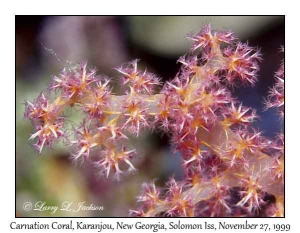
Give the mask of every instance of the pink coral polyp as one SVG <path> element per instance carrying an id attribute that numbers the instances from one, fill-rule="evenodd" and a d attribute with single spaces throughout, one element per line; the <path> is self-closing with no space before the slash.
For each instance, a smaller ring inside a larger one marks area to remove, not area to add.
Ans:
<path id="1" fill-rule="evenodd" d="M 212 31 L 210 25 L 206 25 L 198 34 L 189 36 L 193 43 L 189 52 L 177 60 L 183 65 L 174 79 L 160 87 L 160 80 L 153 74 L 138 67 L 138 59 L 116 69 L 120 74 L 125 91 L 123 95 L 116 95 L 112 93 L 109 79 L 96 75 L 95 69 L 87 69 L 87 63 L 80 63 L 74 69 L 62 71 L 59 75 L 53 77 L 53 81 L 48 90 L 57 97 L 51 102 L 49 96 L 42 93 L 35 102 L 27 102 L 25 115 L 33 124 L 35 131 L 29 139 L 37 140 L 35 146 L 40 154 L 44 146 L 50 146 L 56 141 L 63 138 L 73 147 L 73 158 L 77 161 L 92 163 L 104 176 L 117 178 L 128 172 L 136 171 L 134 159 L 138 153 L 128 140 L 129 136 L 138 137 L 143 131 L 159 128 L 171 135 L 174 150 L 181 153 L 184 173 L 184 181 L 175 181 L 172 177 L 164 189 L 157 188 L 154 183 L 144 185 L 138 199 L 140 205 L 139 209 L 130 211 L 131 215 L 142 216 L 258 216 L 261 210 L 271 208 L 275 211 L 264 211 L 271 216 L 283 216 L 284 185 L 283 178 L 284 164 L 283 133 L 274 141 L 264 138 L 260 132 L 252 128 L 251 124 L 258 118 L 255 110 L 242 105 L 239 101 L 232 97 L 230 86 L 248 85 L 253 86 L 258 80 L 259 64 L 262 60 L 259 50 L 237 40 L 231 31 L 225 32 Z M 284 73 L 283 65 L 276 74 L 276 84 L 270 91 L 266 101 L 266 108 L 278 107 L 280 115 L 284 116 Z M 69 140 L 65 132 L 65 119 L 64 112 L 74 105 L 76 110 L 83 111 L 83 124 L 67 134 L 76 136 L 74 140 Z M 268 195 L 274 196 L 276 201 L 269 203 L 265 200 Z"/>

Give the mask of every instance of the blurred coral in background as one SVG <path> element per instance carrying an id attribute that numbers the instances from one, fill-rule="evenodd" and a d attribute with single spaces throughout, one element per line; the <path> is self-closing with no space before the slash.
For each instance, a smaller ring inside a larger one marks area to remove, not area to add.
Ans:
<path id="1" fill-rule="evenodd" d="M 55 145 L 53 150 L 43 150 L 43 156 L 39 157 L 28 141 L 29 135 L 34 133 L 29 121 L 24 121 L 24 100 L 33 101 L 45 87 L 49 85 L 51 76 L 64 68 L 73 70 L 78 62 L 84 60 L 88 61 L 90 67 L 97 67 L 97 74 L 105 75 L 104 79 L 111 80 L 113 93 L 121 94 L 125 89 L 117 80 L 118 75 L 116 70 L 112 69 L 137 58 L 141 59 L 138 66 L 147 68 L 147 72 L 155 73 L 162 83 L 172 80 L 175 76 L 179 69 L 178 58 L 186 53 L 191 43 L 184 38 L 192 31 L 197 32 L 205 23 L 210 22 L 213 28 L 221 31 L 230 29 L 238 38 L 250 40 L 251 44 L 260 48 L 264 59 L 261 65 L 257 83 L 254 88 L 235 88 L 233 94 L 246 106 L 255 108 L 261 118 L 254 126 L 263 132 L 263 136 L 273 137 L 282 131 L 283 122 L 278 119 L 276 109 L 263 112 L 262 98 L 269 95 L 268 103 L 273 102 L 275 90 L 281 86 L 277 83 L 270 92 L 268 88 L 275 84 L 274 74 L 278 69 L 282 56 L 278 53 L 278 47 L 284 44 L 284 17 L 274 16 L 207 16 L 203 17 L 171 16 L 133 16 L 123 17 L 101 16 L 42 16 L 16 16 L 16 49 L 17 53 L 16 68 L 17 73 L 16 82 L 17 101 L 16 110 L 17 115 L 16 156 L 16 208 L 17 216 L 128 216 L 128 209 L 136 209 L 136 199 L 139 195 L 142 184 L 157 179 L 154 185 L 163 187 L 166 181 L 173 176 L 175 181 L 170 180 L 168 185 L 175 188 L 176 184 L 175 180 L 179 181 L 184 177 L 179 153 L 173 154 L 169 145 L 170 137 L 157 131 L 140 134 L 138 138 L 134 138 L 134 145 L 139 145 L 138 151 L 142 151 L 136 159 L 135 166 L 138 170 L 138 175 L 132 175 L 121 177 L 121 182 L 117 182 L 111 179 L 106 179 L 99 175 L 87 163 L 83 166 L 76 166 L 72 163 L 70 151 L 61 144 Z M 55 205 L 59 206 L 66 201 L 70 201 L 76 204 L 83 202 L 87 205 L 103 206 L 104 210 L 92 211 L 81 210 L 77 212 L 58 211 L 54 213 L 47 211 L 25 211 L 22 204 L 29 201 L 35 203 L 40 201 L 46 202 L 48 206 Z M 74 109 L 69 109 L 67 114 L 72 122 L 79 126 L 82 116 Z M 117 70 L 128 75 L 128 70 L 123 67 Z M 280 83 L 281 73 L 279 69 L 277 76 Z M 267 107 L 273 109 L 271 103 Z M 227 51 L 229 57 L 231 52 Z"/>

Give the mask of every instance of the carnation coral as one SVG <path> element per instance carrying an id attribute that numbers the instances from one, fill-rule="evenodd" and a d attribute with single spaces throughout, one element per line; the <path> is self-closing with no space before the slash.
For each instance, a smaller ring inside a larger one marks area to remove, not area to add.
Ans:
<path id="1" fill-rule="evenodd" d="M 73 148 L 73 158 L 77 161 L 92 163 L 106 178 L 112 176 L 119 178 L 123 173 L 136 171 L 134 159 L 138 153 L 129 142 L 128 136 L 138 137 L 142 131 L 158 128 L 171 135 L 171 142 L 175 150 L 181 154 L 185 180 L 177 181 L 172 177 L 167 183 L 165 189 L 157 188 L 154 181 L 149 184 L 144 184 L 138 199 L 140 206 L 137 210 L 130 210 L 131 214 L 137 216 L 259 216 L 264 209 L 268 216 L 283 216 L 284 184 L 284 135 L 280 134 L 277 139 L 271 140 L 264 138 L 260 132 L 252 128 L 251 124 L 257 119 L 256 110 L 245 106 L 231 95 L 231 86 L 253 86 L 258 80 L 259 63 L 263 61 L 259 50 L 237 40 L 231 31 L 220 32 L 212 30 L 207 24 L 198 34 L 187 36 L 192 42 L 191 48 L 186 55 L 179 58 L 178 62 L 182 64 L 181 69 L 173 80 L 162 85 L 160 79 L 155 75 L 138 67 L 138 59 L 115 69 L 120 73 L 120 78 L 125 90 L 123 95 L 116 95 L 112 92 L 109 79 L 97 75 L 95 69 L 89 69 L 86 62 L 80 63 L 73 69 L 63 71 L 54 77 L 48 91 L 57 97 L 50 103 L 50 97 L 43 93 L 33 102 L 26 102 L 25 118 L 30 119 L 36 131 L 29 139 L 37 139 L 35 146 L 40 154 L 45 146 L 50 147 L 56 140 L 63 139 L 69 141 Z M 282 118 L 284 114 L 284 71 L 282 66 L 276 74 L 277 81 L 265 101 L 267 109 L 277 107 Z M 84 113 L 83 123 L 78 128 L 74 127 L 74 140 L 67 139 L 64 111 L 73 106 Z M 275 202 L 270 203 L 267 197 L 271 195 L 275 197 Z"/>

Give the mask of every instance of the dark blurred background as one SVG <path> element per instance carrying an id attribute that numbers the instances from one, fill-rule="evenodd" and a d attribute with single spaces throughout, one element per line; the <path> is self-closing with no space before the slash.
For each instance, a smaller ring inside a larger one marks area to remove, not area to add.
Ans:
<path id="1" fill-rule="evenodd" d="M 191 43 L 184 37 L 191 32 L 198 32 L 204 24 L 210 23 L 213 29 L 220 30 L 232 30 L 242 41 L 248 41 L 251 46 L 260 47 L 263 55 L 263 60 L 259 74 L 259 81 L 254 88 L 239 88 L 234 90 L 234 95 L 240 99 L 244 105 L 256 108 L 261 118 L 253 125 L 262 131 L 266 137 L 272 137 L 283 129 L 283 123 L 276 114 L 275 110 L 262 111 L 263 107 L 262 101 L 267 95 L 268 90 L 274 83 L 274 74 L 283 59 L 283 54 L 279 52 L 280 46 L 284 46 L 285 25 L 284 16 L 124 16 L 120 17 L 108 16 L 16 16 L 16 172 L 16 208 L 17 216 L 127 216 L 129 208 L 136 208 L 135 199 L 138 194 L 142 183 L 158 178 L 157 184 L 162 186 L 169 176 L 173 176 L 177 179 L 182 179 L 179 154 L 173 155 L 168 144 L 169 136 L 156 132 L 142 135 L 138 140 L 143 153 L 138 162 L 138 174 L 125 177 L 119 182 L 104 179 L 85 167 L 74 166 L 69 158 L 69 150 L 62 144 L 55 145 L 52 150 L 44 150 L 40 157 L 30 145 L 28 139 L 33 130 L 31 123 L 23 118 L 25 100 L 33 101 L 41 91 L 45 89 L 51 80 L 51 75 L 56 74 L 65 67 L 71 67 L 78 62 L 84 60 L 88 61 L 89 66 L 97 68 L 98 72 L 113 79 L 115 93 L 120 92 L 117 72 L 112 69 L 139 57 L 141 66 L 158 75 L 164 81 L 171 80 L 179 70 L 177 59 L 186 53 Z M 76 204 L 85 200 L 86 205 L 92 204 L 105 207 L 103 211 L 89 211 L 69 212 L 59 211 L 52 215 L 49 211 L 40 212 L 23 210 L 23 204 L 26 200 L 34 203 L 38 201 L 44 201 L 49 205 L 60 205 L 65 201 L 72 201 Z M 79 121 L 80 115 L 72 112 L 72 119 Z"/>

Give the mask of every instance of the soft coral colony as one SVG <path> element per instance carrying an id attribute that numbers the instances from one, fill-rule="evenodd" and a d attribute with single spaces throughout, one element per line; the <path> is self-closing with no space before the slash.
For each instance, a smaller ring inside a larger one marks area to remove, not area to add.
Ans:
<path id="1" fill-rule="evenodd" d="M 125 91 L 124 95 L 114 95 L 110 87 L 110 80 L 96 75 L 95 70 L 88 69 L 86 63 L 79 63 L 75 69 L 62 71 L 58 76 L 54 76 L 47 95 L 42 93 L 33 103 L 27 101 L 25 116 L 30 119 L 36 131 L 30 138 L 36 140 L 35 146 L 39 153 L 45 147 L 62 138 L 67 138 L 65 130 L 66 118 L 64 114 L 66 109 L 73 106 L 84 113 L 83 123 L 73 131 L 75 140 L 68 140 L 73 149 L 72 155 L 76 161 L 92 163 L 104 175 L 118 177 L 124 173 L 136 170 L 133 160 L 137 153 L 128 140 L 129 135 L 138 137 L 141 131 L 148 130 L 156 127 L 170 134 L 173 147 L 181 154 L 185 177 L 183 181 L 177 181 L 171 178 L 164 189 L 155 186 L 155 182 L 143 185 L 141 193 L 138 197 L 139 209 L 129 211 L 132 215 L 141 216 L 284 216 L 284 134 L 279 134 L 277 138 L 270 140 L 263 137 L 260 132 L 252 128 L 251 124 L 257 117 L 255 109 L 245 107 L 232 96 L 230 90 L 232 86 L 248 85 L 253 86 L 257 80 L 257 74 L 261 60 L 261 55 L 259 50 L 237 40 L 232 32 L 222 32 L 212 31 L 210 25 L 206 25 L 198 34 L 187 37 L 193 42 L 189 53 L 178 60 L 182 65 L 180 71 L 173 80 L 162 85 L 159 79 L 155 74 L 139 69 L 137 60 L 116 69 L 120 73 Z M 266 99 L 266 108 L 277 107 L 282 118 L 284 113 L 284 76 L 283 63 L 276 75 L 277 81 Z M 58 96 L 50 103 L 50 94 Z M 161 91 L 155 93 L 159 86 Z"/>

